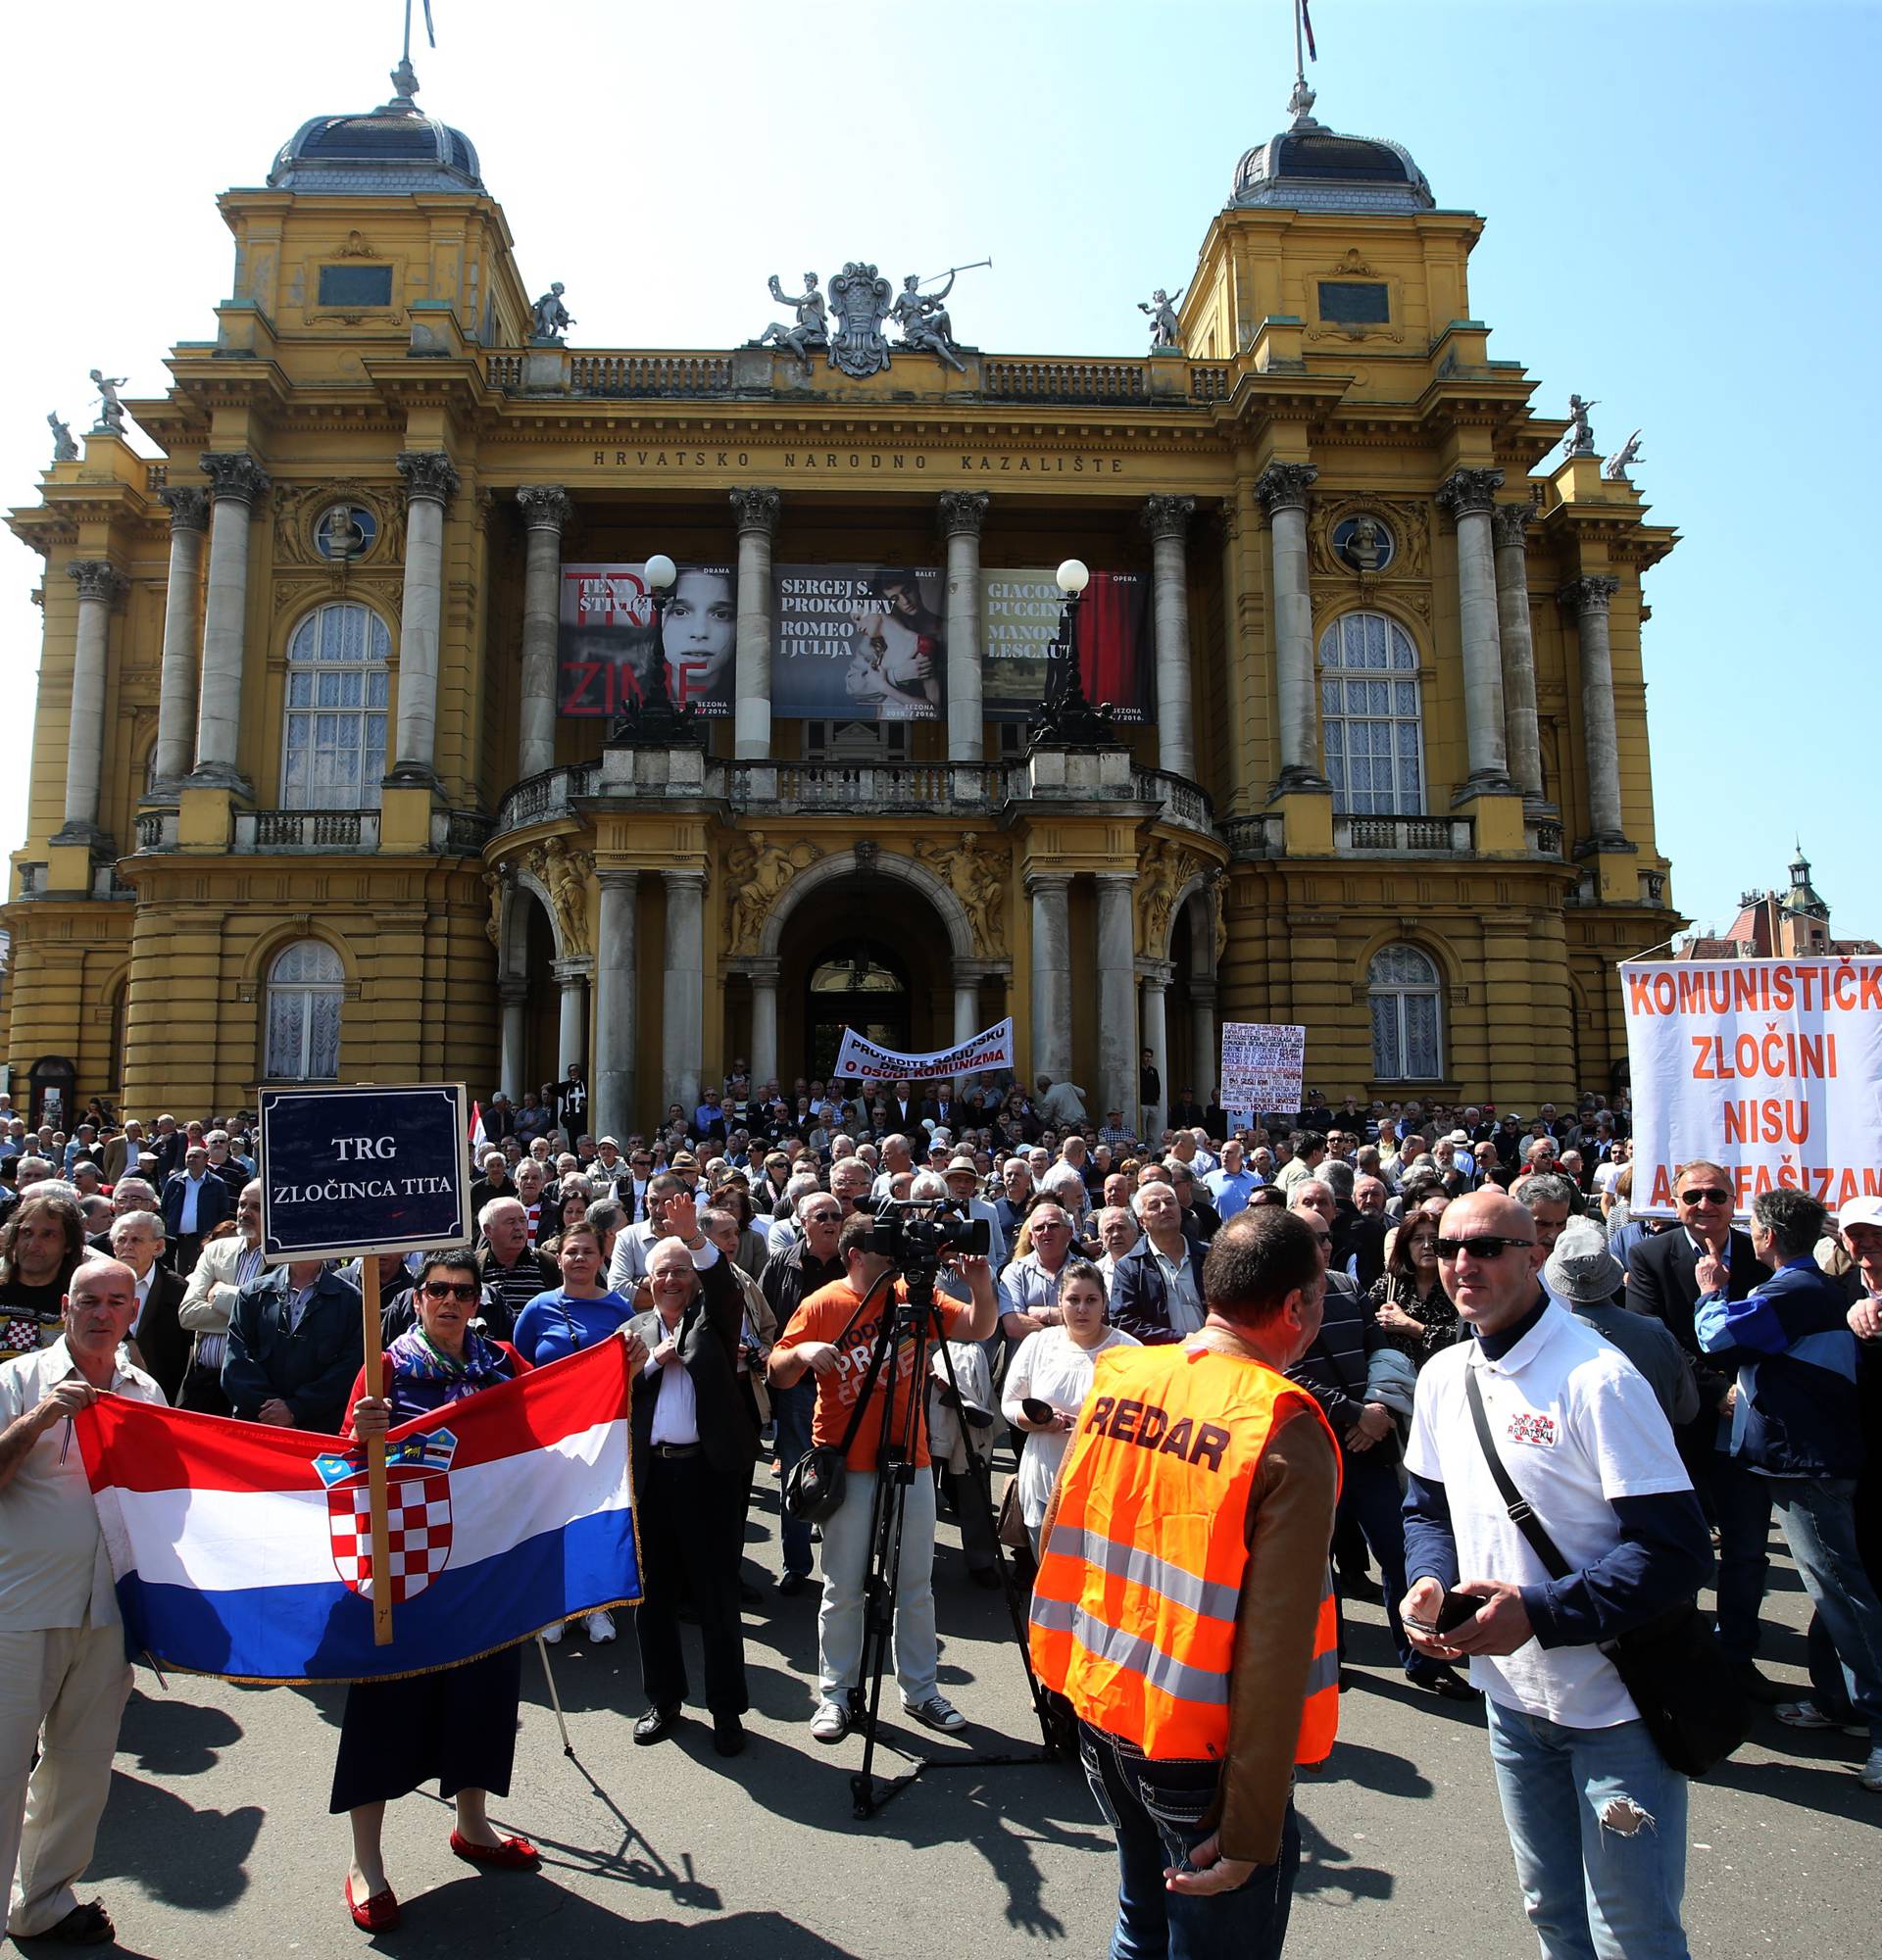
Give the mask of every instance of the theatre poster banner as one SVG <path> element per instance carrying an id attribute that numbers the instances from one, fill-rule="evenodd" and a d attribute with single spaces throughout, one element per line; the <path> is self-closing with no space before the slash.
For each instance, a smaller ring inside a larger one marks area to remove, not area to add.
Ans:
<path id="1" fill-rule="evenodd" d="M 558 697 L 560 711 L 569 716 L 612 718 L 644 697 L 655 670 L 655 611 L 640 564 L 563 564 L 560 602 Z M 669 695 L 675 707 L 693 706 L 702 716 L 728 717 L 733 713 L 736 620 L 734 571 L 726 565 L 681 565 L 667 608 L 662 636 Z"/>
<path id="2" fill-rule="evenodd" d="M 1043 695 L 1047 657 L 1058 636 L 1065 604 L 1052 567 L 984 570 L 981 581 L 984 712 L 989 719 L 1026 721 L 1038 709 Z M 1139 573 L 1093 570 L 1075 617 L 1081 678 L 1087 698 L 1095 705 L 1110 705 L 1119 725 L 1141 725 L 1151 718 L 1150 663 L 1146 656 L 1147 583 Z"/>
<path id="3" fill-rule="evenodd" d="M 945 572 L 937 568 L 860 564 L 779 565 L 775 575 L 770 707 L 778 717 L 859 721 L 930 720 L 943 716 L 946 673 Z"/>
<path id="4" fill-rule="evenodd" d="M 1634 1209 L 1643 1215 L 1673 1216 L 1673 1184 L 1680 1165 L 1699 1158 L 1725 1168 L 1738 1214 L 1746 1214 L 1756 1195 L 1781 1185 L 1806 1190 L 1833 1209 L 1858 1196 L 1882 1196 L 1882 1166 L 1875 1144 L 1882 1131 L 1882 958 L 1632 962 L 1621 964 L 1634 1111 Z"/>

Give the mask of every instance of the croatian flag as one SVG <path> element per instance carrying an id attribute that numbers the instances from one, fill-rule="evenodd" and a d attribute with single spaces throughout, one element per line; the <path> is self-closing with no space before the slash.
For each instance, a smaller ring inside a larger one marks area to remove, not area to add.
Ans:
<path id="1" fill-rule="evenodd" d="M 364 1455 L 341 1440 L 101 1396 L 75 1422 L 132 1653 L 144 1652 L 159 1666 L 256 1682 L 346 1681 L 429 1672 L 514 1643 L 565 1619 L 599 1607 L 637 1603 L 640 1592 L 631 1491 L 626 1346 L 614 1339 L 393 1430 L 387 1447 L 392 1643 L 374 1645 L 370 1512 Z"/>

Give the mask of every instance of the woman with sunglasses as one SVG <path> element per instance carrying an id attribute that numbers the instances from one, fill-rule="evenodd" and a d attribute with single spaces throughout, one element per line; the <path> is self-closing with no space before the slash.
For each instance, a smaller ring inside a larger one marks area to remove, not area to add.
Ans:
<path id="1" fill-rule="evenodd" d="M 487 1819 L 487 1794 L 508 1795 L 518 1721 L 521 1647 L 517 1644 L 454 1667 L 400 1679 L 353 1683 L 345 1703 L 329 1809 L 350 1814 L 354 1852 L 343 1889 L 351 1917 L 362 1930 L 380 1934 L 398 1926 L 401 1909 L 384 1871 L 381 1843 L 385 1804 L 436 1776 L 443 1798 L 455 1801 L 456 1821 L 448 1842 L 455 1855 L 473 1865 L 533 1871 L 541 1860 L 527 1839 L 501 1836 Z M 383 1437 L 390 1428 L 514 1379 L 529 1366 L 511 1344 L 487 1340 L 470 1327 L 481 1298 L 478 1268 L 469 1250 L 427 1254 L 416 1288 L 418 1323 L 386 1348 L 384 1396 L 366 1395 L 364 1370 L 356 1382 L 347 1414 L 349 1433 L 360 1443 Z M 629 1374 L 645 1365 L 645 1345 L 629 1339 Z"/>
<path id="2" fill-rule="evenodd" d="M 1437 1256 L 1438 1221 L 1420 1209 L 1396 1234 L 1384 1272 L 1369 1293 L 1375 1320 L 1390 1345 L 1419 1367 L 1459 1337 L 1461 1321 L 1443 1287 Z"/>

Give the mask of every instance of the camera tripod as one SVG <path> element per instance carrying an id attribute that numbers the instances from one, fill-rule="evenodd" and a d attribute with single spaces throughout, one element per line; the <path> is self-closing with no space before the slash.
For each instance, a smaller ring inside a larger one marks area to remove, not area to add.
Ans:
<path id="1" fill-rule="evenodd" d="M 880 1737 L 878 1722 L 883 1677 L 892 1653 L 908 1493 L 916 1478 L 932 1472 L 914 1458 L 926 1415 L 930 1353 L 939 1352 L 948 1389 L 962 1407 L 959 1386 L 934 1299 L 935 1265 L 924 1261 L 907 1268 L 908 1298 L 889 1298 L 859 1394 L 865 1401 L 880 1382 L 884 1398 L 869 1528 L 869 1552 L 864 1592 L 864 1645 L 857 1686 L 850 1690 L 851 1716 L 865 1733 L 863 1767 L 850 1779 L 856 1819 L 867 1819 L 927 1770 L 1011 1766 L 1057 1761 L 1064 1752 L 1060 1724 L 1031 1664 L 1019 1583 L 1006 1547 L 995 1541 L 995 1554 L 1004 1596 L 1041 1732 L 1041 1747 L 1035 1751 L 920 1757 Z M 988 1463 L 969 1446 L 970 1499 L 992 1514 L 991 1481 Z M 872 1768 L 877 1743 L 912 1764 L 902 1775 L 878 1781 Z M 873 1284 L 892 1286 L 897 1271 L 893 1267 Z"/>

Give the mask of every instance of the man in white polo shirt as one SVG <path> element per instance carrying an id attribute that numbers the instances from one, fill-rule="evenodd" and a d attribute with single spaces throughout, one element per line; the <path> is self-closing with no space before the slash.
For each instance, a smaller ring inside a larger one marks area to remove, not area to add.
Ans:
<path id="1" fill-rule="evenodd" d="M 123 1628 L 81 1453 L 72 1438 L 71 1419 L 104 1391 L 159 1405 L 166 1399 L 155 1380 L 120 1355 L 136 1304 L 136 1274 L 125 1263 L 96 1257 L 76 1267 L 64 1305 L 65 1334 L 48 1348 L 0 1365 L 0 1882 L 12 1884 L 7 1931 L 16 1941 L 39 1938 L 93 1945 L 113 1938 L 112 1921 L 99 1901 L 79 1902 L 73 1888 L 89 1863 L 109 1789 L 120 1720 L 132 1684 Z"/>
<path id="2" fill-rule="evenodd" d="M 1471 1683 L 1485 1694 L 1492 1758 L 1527 1915 L 1547 1960 L 1625 1953 L 1631 1960 L 1688 1960 L 1680 1914 L 1686 1862 L 1687 1782 L 1662 1759 L 1618 1676 L 1598 1645 L 1690 1599 L 1710 1573 L 1709 1531 L 1651 1386 L 1619 1351 L 1550 1299 L 1537 1277 L 1543 1251 L 1532 1216 L 1514 1200 L 1492 1189 L 1454 1200 L 1442 1217 L 1438 1246 L 1441 1281 L 1473 1337 L 1437 1355 L 1419 1375 L 1407 1456 L 1407 1592 L 1400 1611 L 1414 1646 L 1437 1659 L 1469 1658 Z M 1502 1464 L 1571 1569 L 1555 1581 L 1508 1513 L 1474 1425 L 1467 1390 L 1474 1378 Z M 1482 1605 L 1440 1638 L 1434 1634 L 1447 1591 L 1480 1597 Z"/>

